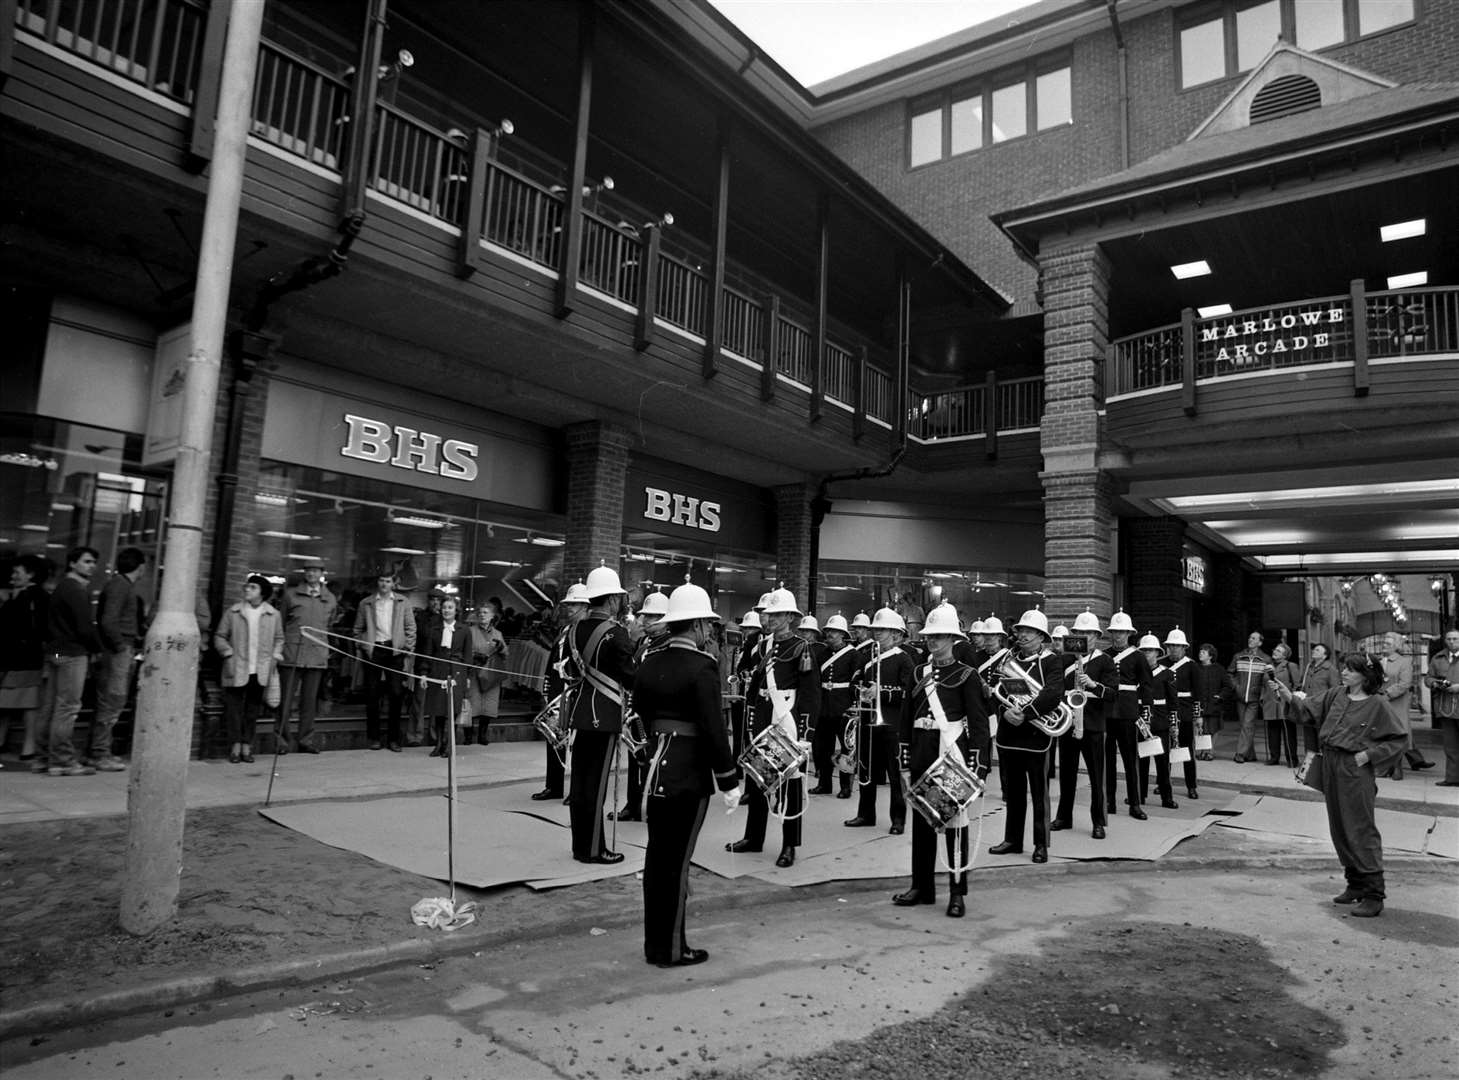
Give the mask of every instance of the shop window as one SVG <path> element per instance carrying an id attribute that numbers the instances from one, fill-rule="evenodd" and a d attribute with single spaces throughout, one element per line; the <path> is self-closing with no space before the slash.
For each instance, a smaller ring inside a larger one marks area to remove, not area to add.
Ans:
<path id="1" fill-rule="evenodd" d="M 1073 123 L 1072 72 L 1068 66 L 1049 69 L 1047 61 L 1027 66 L 1018 81 L 1009 82 L 1006 75 L 995 84 L 955 88 L 936 103 L 920 103 L 908 113 L 908 163 L 913 168 L 1019 137 Z"/>
<path id="2" fill-rule="evenodd" d="M 1006 568 L 958 569 L 920 565 L 901 565 L 826 559 L 821 563 L 816 612 L 821 621 L 839 612 L 849 621 L 861 610 L 870 615 L 885 605 L 905 614 L 919 608 L 923 614 L 944 601 L 954 605 L 964 626 L 995 613 L 1008 627 L 1025 611 L 1044 602 L 1043 577 Z"/>

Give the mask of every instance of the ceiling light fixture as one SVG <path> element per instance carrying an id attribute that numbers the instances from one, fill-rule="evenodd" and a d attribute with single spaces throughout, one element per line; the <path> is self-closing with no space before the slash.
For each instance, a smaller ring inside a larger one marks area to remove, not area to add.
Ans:
<path id="1" fill-rule="evenodd" d="M 391 513 L 388 518 L 392 523 L 437 530 L 441 530 L 453 527 L 451 523 L 443 520 L 408 514 L 397 514 Z"/>
<path id="2" fill-rule="evenodd" d="M 1428 285 L 1428 271 L 1418 271 L 1387 277 L 1387 289 L 1392 290 Z"/>
<path id="3" fill-rule="evenodd" d="M 1193 262 L 1172 265 L 1170 269 L 1174 276 L 1181 280 L 1210 275 L 1212 272 L 1207 260 L 1198 260 Z"/>
<path id="4" fill-rule="evenodd" d="M 1421 218 L 1380 226 L 1380 233 L 1381 241 L 1385 243 L 1426 234 L 1426 218 Z"/>
<path id="5" fill-rule="evenodd" d="M 421 549 L 417 549 L 397 547 L 383 547 L 379 549 L 381 552 L 406 555 L 425 555 L 427 552 Z"/>
<path id="6" fill-rule="evenodd" d="M 1229 303 L 1220 303 L 1218 304 L 1197 308 L 1197 312 L 1200 318 L 1210 318 L 1232 314 L 1233 308 Z"/>

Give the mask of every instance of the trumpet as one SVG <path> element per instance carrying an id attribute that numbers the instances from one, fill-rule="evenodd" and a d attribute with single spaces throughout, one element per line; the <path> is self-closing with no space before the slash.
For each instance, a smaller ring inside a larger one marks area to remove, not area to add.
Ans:
<path id="1" fill-rule="evenodd" d="M 1005 650 L 1001 661 L 995 669 L 998 678 L 990 681 L 990 689 L 995 699 L 1008 708 L 1027 712 L 1037 693 L 1011 693 L 1003 690 L 1002 678 L 1018 680 L 1029 686 L 1037 686 L 1037 681 L 1011 656 L 1011 650 Z M 1028 714 L 1025 719 L 1051 738 L 1059 737 L 1071 729 L 1074 723 L 1074 710 L 1067 701 L 1061 701 L 1052 713 L 1046 715 Z"/>

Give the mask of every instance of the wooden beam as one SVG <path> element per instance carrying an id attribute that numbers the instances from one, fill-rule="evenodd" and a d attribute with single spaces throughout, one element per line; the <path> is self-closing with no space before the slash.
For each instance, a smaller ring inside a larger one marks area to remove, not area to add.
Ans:
<path id="1" fill-rule="evenodd" d="M 761 399 L 767 402 L 775 398 L 778 366 L 780 303 L 779 296 L 773 294 L 767 297 L 764 307 L 764 361 L 761 378 Z"/>
<path id="2" fill-rule="evenodd" d="M 16 33 L 16 18 L 18 7 L 18 0 L 0 0 L 0 91 L 4 88 L 6 82 L 13 69 L 14 55 L 14 45 Z"/>
<path id="3" fill-rule="evenodd" d="M 853 406 L 852 431 L 853 440 L 858 441 L 864 436 L 866 427 L 866 410 L 865 391 L 868 356 L 867 348 L 863 345 L 857 351 L 853 380 Z"/>
<path id="4" fill-rule="evenodd" d="M 574 117 L 573 156 L 565 196 L 566 201 L 562 219 L 561 247 L 555 298 L 556 314 L 561 319 L 571 313 L 579 279 L 583 230 L 583 191 L 586 179 L 586 162 L 589 134 L 596 24 L 595 4 L 580 5 L 579 34 L 578 87 Z"/>
<path id="5" fill-rule="evenodd" d="M 366 174 L 373 159 L 375 119 L 382 37 L 387 14 L 388 0 L 369 0 L 359 56 L 354 75 L 341 186 L 341 219 L 366 213 L 365 195 L 370 179 Z"/>
<path id="6" fill-rule="evenodd" d="M 728 115 L 722 113 L 718 121 L 716 166 L 710 261 L 710 276 L 706 315 L 705 342 L 702 364 L 703 378 L 708 379 L 717 375 L 722 347 L 729 189 L 730 179 L 730 141 L 732 133 L 732 121 Z"/>
<path id="7" fill-rule="evenodd" d="M 1367 397 L 1370 387 L 1368 326 L 1365 290 L 1365 283 L 1363 279 L 1353 279 L 1350 284 L 1350 293 L 1352 312 L 1353 351 L 1354 371 L 1354 394 L 1358 397 Z"/>
<path id="8" fill-rule="evenodd" d="M 229 10 L 224 3 L 209 3 L 203 13 L 204 25 L 196 88 L 189 121 L 187 150 L 184 163 L 190 172 L 201 172 L 211 160 Z M 13 28 L 14 0 L 0 0 L 0 20 Z M 10 17 L 3 14 L 7 4 L 11 12 Z"/>
<path id="9" fill-rule="evenodd" d="M 907 436 L 907 403 L 910 336 L 911 288 L 904 255 L 899 260 L 897 271 L 898 304 L 897 313 L 897 332 L 892 391 L 892 428 L 894 449 L 900 449 L 905 445 Z"/>
<path id="10" fill-rule="evenodd" d="M 1197 414 L 1196 394 L 1195 311 L 1187 306 L 1181 313 L 1182 355 L 1182 407 L 1186 416 L 1192 417 Z"/>
<path id="11" fill-rule="evenodd" d="M 637 302 L 638 312 L 635 333 L 635 348 L 641 351 L 647 348 L 653 341 L 656 333 L 655 320 L 657 305 L 657 287 L 662 231 L 657 223 L 646 226 L 646 238 L 641 246 Z"/>
<path id="12" fill-rule="evenodd" d="M 998 380 L 996 370 L 989 370 L 985 378 L 984 407 L 985 455 L 989 460 L 996 459 L 998 451 L 998 418 L 997 395 Z"/>
<path id="13" fill-rule="evenodd" d="M 466 198 L 458 242 L 457 276 L 464 278 L 470 277 L 481 265 L 483 257 L 480 241 L 483 233 L 485 208 L 494 174 L 489 165 L 494 135 L 478 127 L 473 134 L 469 152 L 469 171 Z"/>
<path id="14" fill-rule="evenodd" d="M 829 263 L 829 193 L 822 189 L 818 199 L 817 214 L 815 306 L 810 377 L 809 419 L 813 423 L 821 419 L 824 405 L 824 379 L 828 317 L 827 306 Z"/>

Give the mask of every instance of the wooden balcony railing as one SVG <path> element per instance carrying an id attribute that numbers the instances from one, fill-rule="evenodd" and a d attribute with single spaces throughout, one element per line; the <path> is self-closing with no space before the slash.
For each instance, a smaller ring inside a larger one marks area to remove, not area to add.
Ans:
<path id="1" fill-rule="evenodd" d="M 547 188 L 494 162 L 487 172 L 484 204 L 481 209 L 481 236 L 491 243 L 509 250 L 547 269 L 559 266 L 562 225 L 564 210 L 562 199 Z"/>
<path id="2" fill-rule="evenodd" d="M 433 218 L 455 225 L 462 223 L 469 179 L 469 165 L 463 143 L 410 117 L 387 104 L 377 105 L 375 168 L 372 182 L 375 190 Z"/>
<path id="3" fill-rule="evenodd" d="M 207 6 L 197 0 L 96 0 L 92 2 L 48 0 L 17 0 L 16 27 L 42 38 L 53 46 L 75 54 L 152 91 L 188 105 L 195 98 Z"/>
<path id="4" fill-rule="evenodd" d="M 348 112 L 350 89 L 345 80 L 271 43 L 263 42 L 260 49 L 253 94 L 251 131 L 254 136 L 325 169 L 337 171 L 342 159 L 349 121 Z"/>

